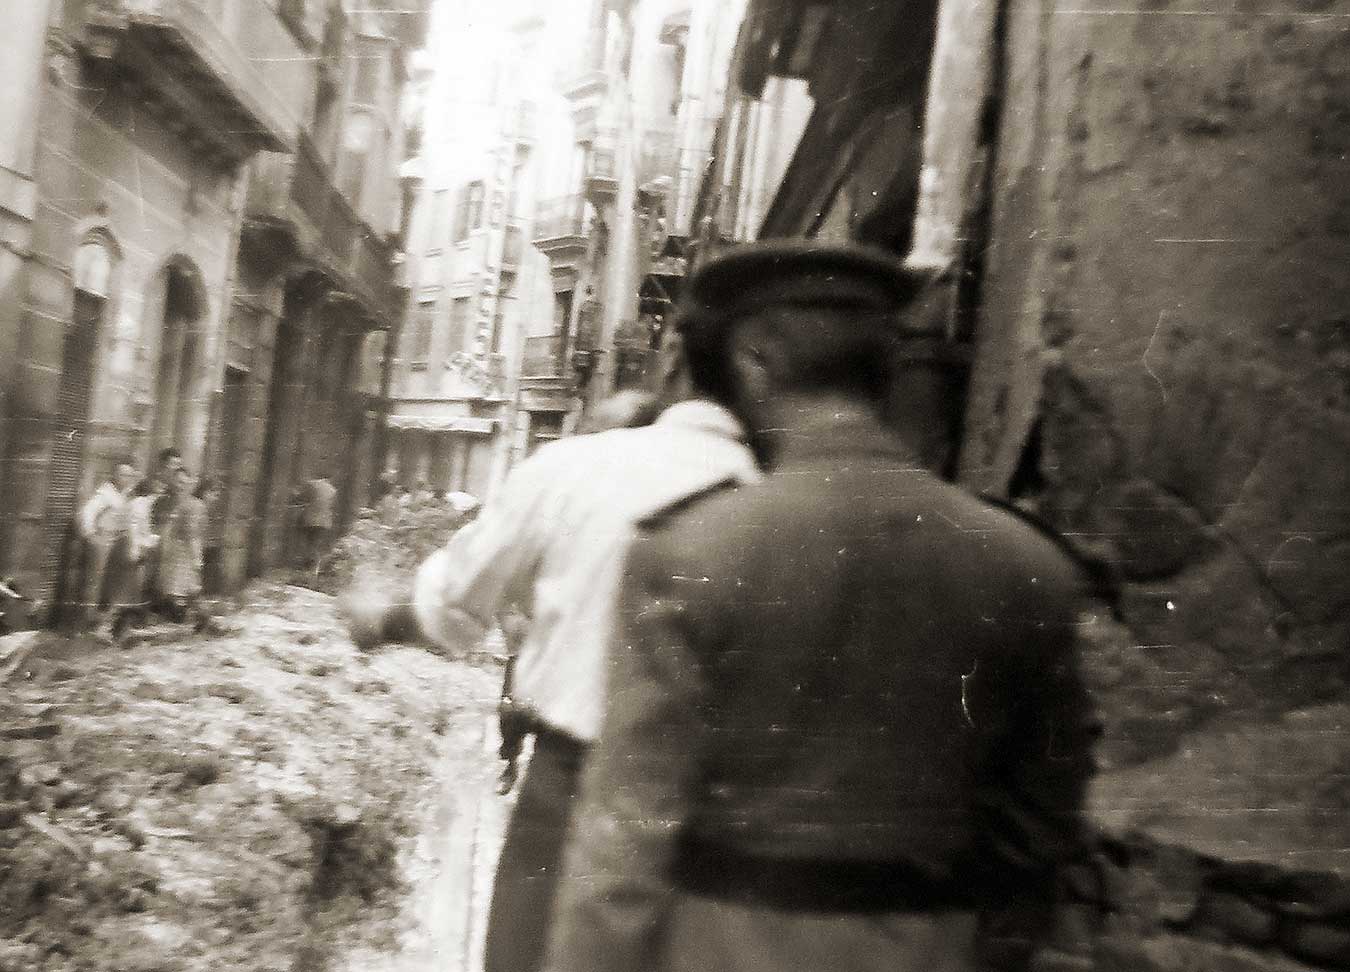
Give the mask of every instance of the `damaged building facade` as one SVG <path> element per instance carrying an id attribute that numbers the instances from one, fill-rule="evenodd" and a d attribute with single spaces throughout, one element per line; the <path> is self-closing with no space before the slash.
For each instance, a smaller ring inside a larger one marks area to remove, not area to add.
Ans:
<path id="1" fill-rule="evenodd" d="M 18 90 L 0 109 L 5 139 L 0 204 L 5 229 L 0 274 L 0 567 L 51 608 L 76 558 L 70 519 L 85 498 L 126 458 L 145 471 L 160 448 L 177 447 L 192 472 L 220 480 L 226 493 L 211 529 L 223 556 L 218 584 L 229 589 L 285 558 L 296 489 L 306 478 L 326 474 L 338 487 L 345 510 L 360 502 L 379 441 L 382 391 L 380 337 L 403 313 L 396 270 L 402 199 L 397 177 L 404 135 L 398 101 L 405 74 L 404 55 L 425 30 L 420 4 L 322 2 L 318 0 L 92 0 L 61 2 L 6 4 L 0 20 L 4 59 Z"/>

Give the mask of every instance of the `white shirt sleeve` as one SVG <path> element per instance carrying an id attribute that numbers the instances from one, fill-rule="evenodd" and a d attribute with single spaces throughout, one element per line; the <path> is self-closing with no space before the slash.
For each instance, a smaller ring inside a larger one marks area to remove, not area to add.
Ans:
<path id="1" fill-rule="evenodd" d="M 413 607 L 423 632 L 435 642 L 451 648 L 461 639 L 466 617 L 486 629 L 509 599 L 528 597 L 530 579 L 543 551 L 544 533 L 540 525 L 550 515 L 549 504 L 557 500 L 549 469 L 542 452 L 510 473 L 498 497 L 470 524 L 457 532 L 445 547 L 428 558 L 419 569 L 414 585 Z"/>

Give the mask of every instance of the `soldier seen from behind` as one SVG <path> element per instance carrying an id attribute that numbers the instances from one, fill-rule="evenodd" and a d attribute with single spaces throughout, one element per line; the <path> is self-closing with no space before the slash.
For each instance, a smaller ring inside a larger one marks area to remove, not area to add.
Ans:
<path id="1" fill-rule="evenodd" d="M 631 549 L 610 661 L 605 721 L 590 754 L 555 920 L 548 968 L 556 972 L 785 972 L 966 972 L 974 969 L 979 913 L 1049 892 L 1056 866 L 1078 848 L 1094 728 L 1075 662 L 1075 626 L 1087 583 L 1077 564 L 1045 533 L 936 476 L 951 450 L 954 419 L 949 347 L 923 314 L 925 278 L 870 249 L 787 242 L 739 247 L 713 259 L 689 278 L 681 321 L 699 389 L 728 406 L 748 427 L 772 470 L 762 483 L 679 503 L 645 521 Z"/>

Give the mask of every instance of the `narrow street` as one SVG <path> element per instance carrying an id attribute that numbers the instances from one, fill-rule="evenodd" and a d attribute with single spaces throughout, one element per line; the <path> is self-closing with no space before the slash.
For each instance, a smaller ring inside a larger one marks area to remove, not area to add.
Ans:
<path id="1" fill-rule="evenodd" d="M 46 634 L 10 676 L 0 709 L 0 902 L 0 970 L 36 970 L 457 970 L 477 967 L 491 870 L 508 798 L 496 796 L 495 709 L 500 673 L 490 654 L 452 660 L 407 647 L 366 655 L 355 651 L 336 624 L 330 596 L 281 583 L 249 588 L 243 609 L 225 616 L 228 634 L 205 638 L 170 625 L 145 628 L 125 651 Z"/>
<path id="2" fill-rule="evenodd" d="M 644 968 L 609 940 L 565 954 L 578 880 L 550 898 L 550 856 L 567 841 L 587 760 L 585 805 L 649 789 L 603 773 L 612 764 L 663 775 L 665 742 L 700 767 L 676 862 L 629 853 L 617 826 L 584 831 L 668 901 L 682 891 L 800 913 L 981 909 L 975 972 L 1350 972 L 1350 35 L 1350 0 L 1088 4 L 1029 0 L 0 0 L 0 367 L 0 972 L 481 972 L 494 871 L 514 797 L 496 794 L 504 635 L 446 650 L 355 647 L 336 600 L 351 591 L 361 643 L 418 636 L 404 606 L 415 569 L 476 516 L 481 527 L 448 554 L 441 601 L 511 631 L 523 720 L 541 741 L 517 832 L 539 831 L 499 900 L 555 928 L 493 925 L 508 972 L 526 972 L 551 935 L 566 972 Z M 672 685 L 739 694 L 702 709 L 651 704 L 620 662 L 651 654 Z M 1039 531 L 1087 565 L 1095 598 L 1083 607 L 1036 554 Z M 791 946 L 781 966 L 820 972 L 870 972 L 882 948 L 848 946 L 822 959 Z M 928 488 L 1005 507 L 989 529 L 921 507 Z M 773 496 L 817 443 L 839 468 L 781 508 Z M 669 606 L 694 645 L 650 651 L 619 619 L 661 620 Z M 631 571 L 629 531 L 659 525 L 681 562 Z M 755 504 L 695 530 L 696 505 L 732 482 Z M 730 923 L 725 962 L 695 933 L 695 967 L 739 971 L 749 936 Z M 746 777 L 692 742 L 747 730 Z M 1017 876 L 993 895 L 958 887 L 996 871 L 1006 822 Z M 625 737 L 615 700 L 630 693 L 663 732 Z M 884 477 L 849 487 L 863 431 Z M 727 656 L 732 678 L 670 675 Z M 642 588 L 668 576 L 712 607 Z M 713 400 L 665 418 L 684 384 Z M 624 905 L 628 895 L 593 867 L 585 883 Z M 981 681 L 1006 712 L 976 723 Z M 931 678 L 930 721 L 903 699 Z M 1036 791 L 1038 761 L 1059 781 L 1054 798 Z M 897 864 L 877 888 L 864 861 Z M 691 884 L 707 850 L 717 880 Z M 590 437 L 614 424 L 636 439 Z"/>

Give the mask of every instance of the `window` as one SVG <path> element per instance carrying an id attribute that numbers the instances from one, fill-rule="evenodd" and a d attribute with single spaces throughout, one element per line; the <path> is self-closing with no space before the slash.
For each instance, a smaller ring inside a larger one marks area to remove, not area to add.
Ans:
<path id="1" fill-rule="evenodd" d="M 573 296 L 573 292 L 569 290 L 554 293 L 554 322 L 553 333 L 558 334 L 565 333 L 568 327 Z"/>
<path id="2" fill-rule="evenodd" d="M 419 302 L 414 314 L 408 338 L 407 355 L 410 370 L 426 370 L 432 337 L 432 330 L 436 304 L 432 302 Z"/>
<path id="3" fill-rule="evenodd" d="M 380 87 L 381 73 L 383 65 L 380 55 L 372 48 L 367 47 L 356 58 L 356 68 L 353 86 L 353 102 L 360 105 L 376 105 Z"/>
<path id="4" fill-rule="evenodd" d="M 74 283 L 77 290 L 101 299 L 107 298 L 110 294 L 112 273 L 114 262 L 114 253 L 107 239 L 100 234 L 92 234 L 79 245 L 76 253 L 73 271 Z"/>
<path id="5" fill-rule="evenodd" d="M 330 162 L 335 139 L 336 125 L 338 117 L 338 101 L 336 88 L 325 73 L 320 73 L 315 96 L 314 118 L 311 131 L 311 138 L 322 159 Z"/>
<path id="6" fill-rule="evenodd" d="M 452 302 L 451 308 L 448 349 L 450 354 L 463 350 L 465 346 L 469 324 L 471 307 L 471 298 L 466 296 L 455 298 Z"/>
<path id="7" fill-rule="evenodd" d="M 505 326 L 506 300 L 499 296 L 494 312 L 489 344 L 490 351 L 495 354 L 501 352 L 501 347 Z"/>
<path id="8" fill-rule="evenodd" d="M 462 190 L 456 210 L 456 216 L 454 228 L 454 240 L 459 241 L 466 239 L 471 231 L 482 226 L 485 192 L 484 182 L 475 181 L 470 183 Z"/>
<path id="9" fill-rule="evenodd" d="M 428 252 L 439 252 L 444 242 L 445 229 L 449 206 L 449 193 L 447 189 L 437 189 L 432 194 L 430 205 L 429 222 L 429 227 L 426 240 L 426 248 Z"/>

